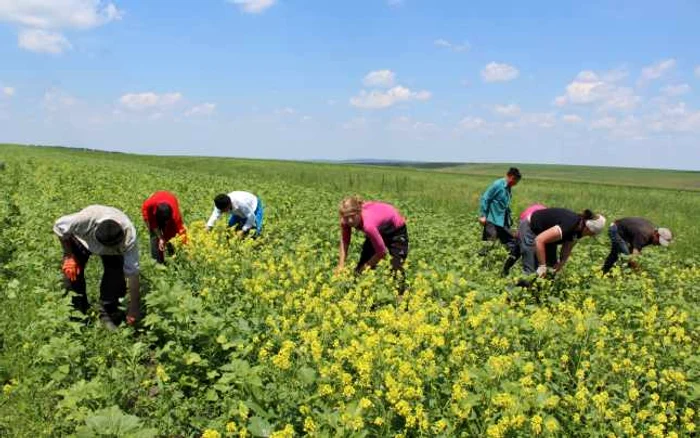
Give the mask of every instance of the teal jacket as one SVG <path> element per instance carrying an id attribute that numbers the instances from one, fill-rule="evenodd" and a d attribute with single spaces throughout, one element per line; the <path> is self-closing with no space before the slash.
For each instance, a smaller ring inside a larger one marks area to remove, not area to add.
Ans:
<path id="1" fill-rule="evenodd" d="M 504 177 L 495 181 L 483 194 L 480 201 L 480 216 L 485 216 L 487 221 L 495 225 L 508 228 L 512 225 L 512 221 L 510 207 L 512 197 L 511 190 Z"/>

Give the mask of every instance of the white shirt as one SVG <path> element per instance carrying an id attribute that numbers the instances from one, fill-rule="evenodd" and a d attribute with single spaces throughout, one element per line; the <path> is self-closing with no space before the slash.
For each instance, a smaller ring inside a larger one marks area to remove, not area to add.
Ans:
<path id="1" fill-rule="evenodd" d="M 228 194 L 228 196 L 232 203 L 232 207 L 230 214 L 246 219 L 246 221 L 242 228 L 244 232 L 256 226 L 255 212 L 258 206 L 258 201 L 257 196 L 245 191 L 234 191 Z M 206 225 L 209 228 L 213 227 L 216 221 L 221 216 L 222 211 L 215 207 Z"/>
<path id="2" fill-rule="evenodd" d="M 61 238 L 73 237 L 92 253 L 98 255 L 124 255 L 124 273 L 128 276 L 138 274 L 139 270 L 139 257 L 135 227 L 126 215 L 121 211 L 115 208 L 101 205 L 91 205 L 77 213 L 61 217 L 54 223 L 53 231 Z M 125 234 L 124 242 L 120 245 L 113 247 L 105 246 L 96 239 L 95 233 L 99 224 L 103 221 L 109 219 L 113 220 L 121 226 Z"/>

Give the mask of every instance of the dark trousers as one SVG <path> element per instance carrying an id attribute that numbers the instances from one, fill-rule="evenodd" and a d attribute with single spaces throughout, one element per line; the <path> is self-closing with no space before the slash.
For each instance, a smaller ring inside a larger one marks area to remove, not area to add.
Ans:
<path id="1" fill-rule="evenodd" d="M 393 228 L 381 233 L 381 236 L 391 258 L 391 264 L 393 272 L 399 283 L 399 291 L 402 295 L 405 290 L 405 273 L 403 266 L 408 254 L 409 248 L 409 243 L 407 229 L 405 225 L 397 228 Z M 366 238 L 363 245 L 359 261 L 356 268 L 356 272 L 359 272 L 362 267 L 376 254 L 370 238 Z"/>
<path id="2" fill-rule="evenodd" d="M 509 255 L 504 264 L 502 274 L 503 276 L 507 275 L 510 269 L 517 261 L 520 257 L 520 241 L 515 237 L 511 231 L 503 227 L 487 222 L 482 233 L 482 240 L 486 241 L 498 239 L 505 246 L 509 253 Z"/>
<path id="3" fill-rule="evenodd" d="M 537 235 L 531 230 L 529 221 L 522 221 L 519 228 L 520 246 L 520 253 L 522 257 L 523 271 L 524 274 L 531 274 L 535 273 L 537 268 L 536 247 L 536 239 Z M 551 243 L 545 245 L 546 265 L 549 267 L 554 267 L 558 261 L 557 252 L 557 244 Z"/>
<path id="4" fill-rule="evenodd" d="M 606 274 L 610 271 L 618 259 L 620 254 L 630 255 L 630 253 L 628 244 L 623 240 L 618 231 L 617 226 L 613 223 L 609 228 L 609 235 L 611 243 L 611 250 L 603 265 L 603 273 Z"/>
<path id="5" fill-rule="evenodd" d="M 126 282 L 123 270 L 124 260 L 122 255 L 105 255 L 101 257 L 104 270 L 100 285 L 100 298 L 102 306 L 102 311 L 110 315 L 117 315 L 119 312 L 119 299 L 125 296 L 126 292 Z M 85 268 L 90 256 L 93 254 L 77 241 L 71 240 L 71 250 L 75 259 L 80 267 L 80 272 L 76 280 L 72 282 L 64 275 L 64 285 L 66 289 L 75 293 L 72 298 L 73 307 L 85 314 L 89 308 L 89 304 L 87 296 L 85 274 Z"/>
<path id="6" fill-rule="evenodd" d="M 151 231 L 150 236 L 150 243 L 151 257 L 159 263 L 164 263 L 165 254 L 158 249 L 158 238 L 156 234 Z M 169 256 L 174 253 L 174 248 L 170 242 L 166 242 L 166 250 Z"/>

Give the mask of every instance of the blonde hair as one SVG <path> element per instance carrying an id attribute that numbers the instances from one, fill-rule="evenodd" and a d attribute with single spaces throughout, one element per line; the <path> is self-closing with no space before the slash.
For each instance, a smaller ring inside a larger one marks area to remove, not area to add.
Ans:
<path id="1" fill-rule="evenodd" d="M 351 196 L 345 198 L 340 202 L 339 207 L 339 212 L 341 216 L 345 217 L 353 214 L 357 214 L 361 213 L 364 200 L 359 196 Z"/>

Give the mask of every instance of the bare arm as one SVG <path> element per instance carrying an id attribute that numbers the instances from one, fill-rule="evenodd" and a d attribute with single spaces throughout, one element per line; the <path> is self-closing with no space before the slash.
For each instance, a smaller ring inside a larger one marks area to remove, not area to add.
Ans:
<path id="1" fill-rule="evenodd" d="M 385 253 L 375 253 L 364 265 L 360 267 L 360 271 L 362 271 L 368 268 L 373 268 L 379 261 L 385 257 Z"/>
<path id="2" fill-rule="evenodd" d="M 555 270 L 559 271 L 565 265 L 569 258 L 573 248 L 577 242 L 574 241 L 566 241 L 562 246 L 560 253 L 560 260 Z"/>
<path id="3" fill-rule="evenodd" d="M 536 254 L 539 266 L 546 265 L 546 252 L 545 248 L 548 243 L 552 243 L 556 242 L 560 240 L 562 236 L 561 230 L 559 226 L 554 226 L 539 234 L 536 238 Z"/>
<path id="4" fill-rule="evenodd" d="M 351 234 L 349 229 L 341 225 L 341 233 L 339 245 L 339 259 L 338 264 L 336 270 L 340 270 L 344 267 L 349 246 Z"/>

